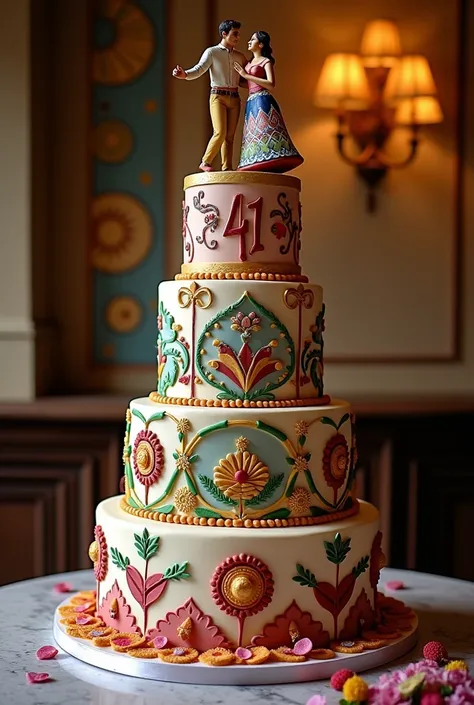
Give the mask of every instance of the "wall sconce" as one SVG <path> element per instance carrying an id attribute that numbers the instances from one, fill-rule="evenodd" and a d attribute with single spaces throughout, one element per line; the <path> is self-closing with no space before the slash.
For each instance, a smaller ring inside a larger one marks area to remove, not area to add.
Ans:
<path id="1" fill-rule="evenodd" d="M 315 102 L 318 106 L 334 110 L 338 121 L 337 144 L 338 152 L 345 162 L 355 167 L 368 186 L 367 209 L 373 213 L 376 206 L 375 190 L 389 169 L 398 169 L 408 166 L 415 158 L 419 143 L 418 131 L 421 125 L 439 123 L 443 118 L 431 69 L 425 57 L 420 55 L 402 55 L 398 29 L 395 23 L 387 20 L 373 20 L 366 25 L 363 35 L 360 54 L 338 53 L 331 54 L 326 58 L 315 90 Z M 391 133 L 398 125 L 410 127 L 410 136 L 407 154 L 398 159 L 388 155 L 384 148 Z M 358 154 L 352 156 L 347 153 L 348 137 L 360 148 Z"/>

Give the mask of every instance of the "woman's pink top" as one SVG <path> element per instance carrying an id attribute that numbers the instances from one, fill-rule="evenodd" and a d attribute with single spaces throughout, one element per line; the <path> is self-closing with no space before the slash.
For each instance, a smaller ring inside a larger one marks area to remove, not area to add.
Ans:
<path id="1" fill-rule="evenodd" d="M 248 74 L 261 78 L 266 79 L 266 75 L 265 66 L 270 60 L 267 58 L 265 58 L 258 64 L 251 65 L 250 61 L 246 66 L 245 70 Z M 253 82 L 249 78 L 248 83 L 249 96 L 250 95 L 260 91 L 265 90 L 263 87 Z"/>

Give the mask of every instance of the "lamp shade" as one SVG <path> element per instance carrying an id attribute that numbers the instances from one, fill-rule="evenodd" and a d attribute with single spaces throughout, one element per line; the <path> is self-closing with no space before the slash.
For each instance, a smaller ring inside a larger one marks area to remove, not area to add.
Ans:
<path id="1" fill-rule="evenodd" d="M 432 96 L 422 96 L 424 97 L 407 98 L 400 101 L 395 114 L 395 120 L 398 124 L 405 125 L 412 125 L 433 124 L 443 122 L 443 114 L 438 99 Z"/>
<path id="2" fill-rule="evenodd" d="M 361 53 L 364 65 L 368 67 L 390 67 L 394 65 L 401 54 L 401 46 L 399 33 L 397 25 L 393 21 L 382 19 L 379 19 L 368 22 L 364 30 L 361 46 Z"/>
<path id="3" fill-rule="evenodd" d="M 341 53 L 335 53 L 328 56 L 325 61 L 315 90 L 315 103 L 321 107 L 330 108 L 340 108 L 354 110 L 366 108 L 370 102 L 370 93 L 366 75 L 359 56 L 355 54 Z"/>
<path id="4" fill-rule="evenodd" d="M 390 73 L 387 82 L 385 90 L 385 97 L 388 99 L 398 99 L 411 98 L 436 95 L 436 86 L 434 80 L 428 61 L 424 56 L 418 55 L 407 55 L 402 57 Z"/>

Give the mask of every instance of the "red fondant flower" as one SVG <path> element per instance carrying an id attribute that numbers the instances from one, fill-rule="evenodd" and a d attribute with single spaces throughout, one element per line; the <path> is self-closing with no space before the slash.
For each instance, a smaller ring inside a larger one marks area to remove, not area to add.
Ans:
<path id="1" fill-rule="evenodd" d="M 218 607 L 227 614 L 239 617 L 247 617 L 262 611 L 271 601 L 274 590 L 274 583 L 272 575 L 267 566 L 260 559 L 244 554 L 240 554 L 227 559 L 217 567 L 211 580 L 212 596 Z"/>
<path id="2" fill-rule="evenodd" d="M 147 429 L 138 433 L 135 439 L 133 453 L 133 464 L 136 476 L 140 483 L 146 487 L 150 486 L 156 482 L 160 475 L 163 467 L 163 448 L 157 435 Z"/>
<path id="3" fill-rule="evenodd" d="M 349 454 L 348 445 L 344 436 L 339 433 L 335 433 L 328 441 L 323 452 L 323 470 L 325 479 L 328 485 L 336 490 L 340 488 L 344 483 L 348 466 Z"/>
<path id="4" fill-rule="evenodd" d="M 278 222 L 274 222 L 271 227 L 271 231 L 275 236 L 278 240 L 284 238 L 286 235 L 287 231 L 286 226 L 282 223 Z"/>
<path id="5" fill-rule="evenodd" d="M 98 582 L 102 582 L 105 578 L 107 574 L 108 564 L 108 553 L 107 544 L 103 530 L 101 526 L 97 525 L 94 530 L 94 534 L 96 546 L 96 554 L 94 557 L 94 570 L 95 576 Z"/>

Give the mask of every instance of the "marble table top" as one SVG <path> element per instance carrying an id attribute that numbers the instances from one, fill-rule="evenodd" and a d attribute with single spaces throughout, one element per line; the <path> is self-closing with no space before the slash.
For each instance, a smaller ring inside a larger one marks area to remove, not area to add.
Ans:
<path id="1" fill-rule="evenodd" d="M 61 651 L 54 661 L 36 661 L 35 652 L 42 645 L 53 644 L 52 625 L 54 609 L 66 596 L 53 592 L 54 584 L 61 581 L 71 582 L 75 590 L 94 588 L 93 571 L 80 571 L 46 577 L 0 587 L 0 627 L 3 637 L 0 642 L 0 701 L 2 705 L 185 705 L 201 703 L 208 705 L 260 705 L 264 701 L 271 705 L 306 705 L 307 700 L 315 693 L 326 695 L 329 704 L 338 703 L 340 694 L 332 690 L 327 681 L 309 683 L 252 687 L 234 687 L 183 685 L 153 681 L 118 675 L 83 663 Z M 408 571 L 386 569 L 381 574 L 380 587 L 385 593 L 384 584 L 390 580 L 402 580 L 407 588 L 393 594 L 415 609 L 419 617 L 419 644 L 399 661 L 363 674 L 369 682 L 375 681 L 380 674 L 420 658 L 423 644 L 432 639 L 443 641 L 452 657 L 465 659 L 474 673 L 474 583 Z M 26 671 L 48 672 L 54 680 L 52 682 L 28 685 L 25 678 Z"/>

